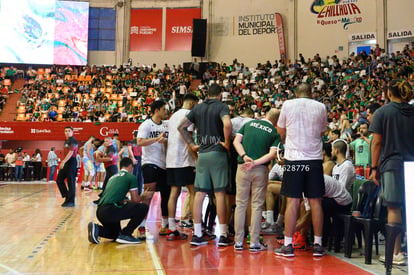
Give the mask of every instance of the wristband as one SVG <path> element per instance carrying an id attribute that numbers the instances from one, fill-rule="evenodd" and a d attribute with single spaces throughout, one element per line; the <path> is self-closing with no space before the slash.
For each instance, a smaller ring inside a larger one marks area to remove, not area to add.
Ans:
<path id="1" fill-rule="evenodd" d="M 248 155 L 246 153 L 242 155 L 241 157 L 243 160 L 245 156 L 246 156 Z"/>
<path id="2" fill-rule="evenodd" d="M 371 170 L 377 170 L 378 168 L 376 165 L 375 167 L 371 167 Z"/>

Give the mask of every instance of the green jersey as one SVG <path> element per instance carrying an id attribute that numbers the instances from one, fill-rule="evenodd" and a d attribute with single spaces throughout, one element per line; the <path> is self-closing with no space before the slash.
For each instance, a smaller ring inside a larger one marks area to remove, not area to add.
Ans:
<path id="1" fill-rule="evenodd" d="M 242 145 L 245 150 L 246 154 L 254 160 L 256 160 L 267 154 L 272 147 L 276 148 L 281 143 L 281 139 L 275 127 L 267 120 L 253 120 L 244 124 L 240 130 L 239 129 L 238 135 L 243 135 Z M 242 163 L 243 161 L 239 155 L 238 161 Z"/>
<path id="2" fill-rule="evenodd" d="M 369 144 L 364 140 L 360 138 L 357 139 L 350 143 L 350 145 L 353 149 L 355 153 L 355 166 L 365 166 L 370 165 L 370 144 Z"/>
<path id="3" fill-rule="evenodd" d="M 110 178 L 108 182 L 104 192 L 99 202 L 99 206 L 107 204 L 115 204 L 120 203 L 124 201 L 127 193 L 131 190 L 138 189 L 138 182 L 136 176 L 122 169 L 120 172 Z"/>

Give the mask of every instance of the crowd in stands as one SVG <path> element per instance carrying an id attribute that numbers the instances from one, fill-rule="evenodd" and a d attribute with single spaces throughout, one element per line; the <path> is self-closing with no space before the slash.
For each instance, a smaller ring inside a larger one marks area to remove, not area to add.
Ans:
<path id="1" fill-rule="evenodd" d="M 169 67 L 166 63 L 164 68 L 158 69 L 155 64 L 151 67 L 132 67 L 128 66 L 95 67 L 54 67 L 36 70 L 29 68 L 26 73 L 26 83 L 21 91 L 21 97 L 18 102 L 17 121 L 48 121 L 125 122 L 139 122 L 147 111 L 149 105 L 158 97 L 169 99 L 173 98 L 181 89 L 186 91 L 190 86 L 191 76 L 183 72 L 182 66 L 174 67 Z"/>
<path id="2" fill-rule="evenodd" d="M 235 59 L 232 64 L 209 63 L 206 70 L 202 75 L 201 85 L 192 91 L 190 87 L 192 76 L 184 71 L 181 66 L 165 66 L 159 69 L 155 63 L 151 66 L 117 66 L 56 67 L 35 70 L 30 68 L 25 73 L 26 83 L 21 91 L 16 120 L 21 121 L 34 121 L 141 122 L 147 116 L 149 106 L 155 99 L 161 99 L 167 102 L 171 112 L 180 104 L 180 100 L 185 93 L 192 92 L 203 99 L 208 84 L 215 82 L 224 88 L 222 101 L 234 101 L 236 111 L 252 107 L 256 117 L 263 116 L 261 109 L 266 106 L 280 107 L 284 101 L 293 97 L 296 85 L 301 82 L 307 82 L 313 86 L 313 97 L 327 106 L 329 114 L 330 129 L 340 131 L 340 135 L 346 138 L 346 133 L 351 134 L 350 128 L 354 127 L 359 122 L 366 121 L 366 106 L 373 101 L 382 105 L 387 102 L 385 91 L 389 80 L 397 76 L 409 78 L 413 70 L 413 49 L 407 45 L 403 51 L 387 55 L 383 49 L 376 48 L 369 53 L 351 54 L 348 59 L 340 60 L 335 56 L 322 57 L 318 54 L 306 60 L 301 53 L 298 60 L 285 62 L 278 61 L 262 63 L 251 69 Z M 5 81 L 14 79 L 18 71 L 12 67 L 5 70 Z M 0 98 L 0 109 L 6 99 Z"/>
<path id="3" fill-rule="evenodd" d="M 348 59 L 340 60 L 335 56 L 322 57 L 318 54 L 306 60 L 301 54 L 298 60 L 285 62 L 277 61 L 259 64 L 254 68 L 249 68 L 236 59 L 230 64 L 209 63 L 207 70 L 203 72 L 200 85 L 191 91 L 192 74 L 187 73 L 179 66 L 157 68 L 156 64 L 148 66 L 74 67 L 56 67 L 36 70 L 30 69 L 25 73 L 26 81 L 18 105 L 18 120 L 33 121 L 83 121 L 142 122 L 149 113 L 149 108 L 154 101 L 163 100 L 170 114 L 179 107 L 185 94 L 194 93 L 201 100 L 205 98 L 208 87 L 215 82 L 221 87 L 221 100 L 229 105 L 231 118 L 264 118 L 271 107 L 280 108 L 286 100 L 294 98 L 297 87 L 302 83 L 308 83 L 312 90 L 312 98 L 326 105 L 328 116 L 328 130 L 324 138 L 324 158 L 323 165 L 326 194 L 323 206 L 327 221 L 335 214 L 328 211 L 333 205 L 339 209 L 343 206 L 343 212 L 349 212 L 354 199 L 353 186 L 356 179 L 368 178 L 371 165 L 371 145 L 372 136 L 368 131 L 374 111 L 391 100 L 386 95 L 392 80 L 399 79 L 393 87 L 396 91 L 407 89 L 406 95 L 412 97 L 411 84 L 414 80 L 414 49 L 407 45 L 402 52 L 388 54 L 378 47 L 369 53 L 351 54 Z M 265 220 L 261 225 L 262 232 L 277 235 L 283 235 L 282 227 L 284 213 L 281 209 L 275 222 L 274 209 L 274 195 L 280 195 L 280 185 L 284 174 L 282 164 L 273 165 L 277 171 L 267 187 Z M 293 248 L 302 248 L 306 246 L 306 236 L 310 225 L 311 217 L 307 210 L 298 219 L 293 240 Z M 114 152 L 121 154 L 121 143 L 108 137 L 103 145 L 91 138 L 90 150 L 86 144 L 86 152 L 93 153 L 109 146 L 115 146 Z M 90 187 L 101 188 L 105 185 L 102 180 L 85 178 L 81 187 L 86 191 Z M 132 146 L 140 147 L 135 140 L 122 148 L 128 157 L 133 158 Z M 163 213 L 163 229 L 167 229 L 168 221 Z M 174 231 L 167 231 L 161 235 L 175 235 Z M 400 95 L 404 102 L 409 100 L 414 104 L 413 98 L 404 98 Z M 153 108 L 159 112 L 164 107 L 162 101 L 160 107 Z M 339 161 L 346 164 L 339 167 Z M 302 201 L 306 210 L 306 200 Z M 232 120 L 233 128 L 236 123 Z M 96 239 L 92 243 L 99 243 Z"/>

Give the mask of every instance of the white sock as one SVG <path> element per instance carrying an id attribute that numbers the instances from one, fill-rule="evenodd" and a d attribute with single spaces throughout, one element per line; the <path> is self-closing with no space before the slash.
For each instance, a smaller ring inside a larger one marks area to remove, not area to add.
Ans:
<path id="1" fill-rule="evenodd" d="M 194 235 L 196 235 L 198 237 L 202 237 L 202 227 L 201 223 L 195 223 L 194 226 Z"/>
<path id="2" fill-rule="evenodd" d="M 161 227 L 163 228 L 167 227 L 168 223 L 168 218 L 166 218 L 162 217 L 161 220 Z M 175 218 L 174 220 L 174 225 L 175 223 Z"/>
<path id="3" fill-rule="evenodd" d="M 290 237 L 286 237 L 285 235 L 284 240 L 284 246 L 289 246 L 287 245 L 292 244 L 292 239 L 294 238 Z"/>
<path id="4" fill-rule="evenodd" d="M 223 236 L 227 237 L 228 228 L 227 224 L 219 224 L 220 231 L 220 235 Z"/>
<path id="5" fill-rule="evenodd" d="M 266 216 L 266 222 L 272 225 L 273 223 L 274 225 L 274 211 L 272 210 L 268 210 Z"/>
<path id="6" fill-rule="evenodd" d="M 85 184 L 85 181 L 82 181 L 82 185 L 84 188 Z"/>
<path id="7" fill-rule="evenodd" d="M 103 182 L 98 182 L 98 187 L 101 188 L 103 187 Z"/>
<path id="8" fill-rule="evenodd" d="M 184 219 L 183 221 L 188 224 L 190 223 L 190 219 Z"/>
<path id="9" fill-rule="evenodd" d="M 314 236 L 314 244 L 320 244 L 318 245 L 322 246 L 322 236 Z"/>
<path id="10" fill-rule="evenodd" d="M 138 226 L 141 227 L 145 227 L 146 219 L 143 219 L 140 225 Z"/>
<path id="11" fill-rule="evenodd" d="M 86 182 L 85 185 L 86 187 L 90 187 L 90 182 Z"/>
<path id="12" fill-rule="evenodd" d="M 175 218 L 168 218 L 168 224 L 169 228 L 171 231 L 175 231 L 177 230 L 175 220 Z"/>
<path id="13" fill-rule="evenodd" d="M 277 225 L 282 226 L 284 221 L 284 215 L 280 214 L 278 214 L 278 217 L 276 223 Z"/>
<path id="14" fill-rule="evenodd" d="M 266 219 L 267 215 L 267 211 L 262 211 L 262 217 Z"/>

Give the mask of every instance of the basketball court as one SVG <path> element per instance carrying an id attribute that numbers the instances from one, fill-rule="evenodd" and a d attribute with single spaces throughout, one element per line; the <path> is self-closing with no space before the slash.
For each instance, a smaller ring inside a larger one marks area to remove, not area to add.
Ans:
<path id="1" fill-rule="evenodd" d="M 267 252 L 251 253 L 247 250 L 235 252 L 233 247 L 217 248 L 215 240 L 202 247 L 192 247 L 188 241 L 167 241 L 165 237 L 158 237 L 159 218 L 159 194 L 155 195 L 147 222 L 149 231 L 147 236 L 153 239 L 137 245 L 126 245 L 103 239 L 99 245 L 89 243 L 87 237 L 87 224 L 91 221 L 97 221 L 95 216 L 96 206 L 91 202 L 97 198 L 98 191 L 82 192 L 78 184 L 76 208 L 60 208 L 62 202 L 56 185 L 43 182 L 21 184 L 3 181 L 0 186 L 0 217 L 1 221 L 0 234 L 0 274 L 179 274 L 253 274 L 363 274 L 382 273 L 383 267 L 379 263 L 369 266 L 356 263 L 359 267 L 344 261 L 333 255 L 327 255 L 322 258 L 313 258 L 310 251 L 298 251 L 294 259 L 279 258 L 273 254 L 273 249 L 278 245 L 273 236 L 266 236 L 265 241 L 270 246 Z M 403 271 L 395 269 L 392 274 L 407 274 Z M 185 233 L 192 234 L 187 229 Z"/>

